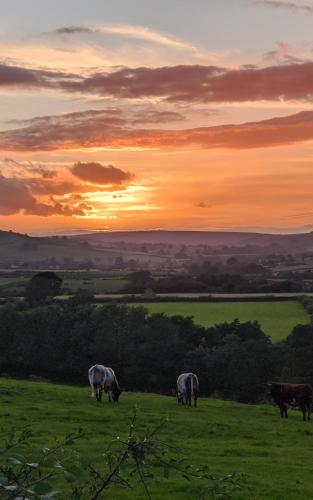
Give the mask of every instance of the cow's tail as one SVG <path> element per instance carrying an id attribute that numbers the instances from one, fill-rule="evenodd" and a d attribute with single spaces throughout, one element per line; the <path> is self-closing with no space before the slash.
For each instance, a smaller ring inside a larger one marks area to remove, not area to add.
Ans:
<path id="1" fill-rule="evenodd" d="M 308 405 L 309 417 L 312 412 L 313 408 L 313 395 L 312 388 L 310 388 L 310 391 L 308 401 Z"/>
<path id="2" fill-rule="evenodd" d="M 195 399 L 194 398 L 194 378 L 192 374 L 191 379 L 191 398 Z"/>

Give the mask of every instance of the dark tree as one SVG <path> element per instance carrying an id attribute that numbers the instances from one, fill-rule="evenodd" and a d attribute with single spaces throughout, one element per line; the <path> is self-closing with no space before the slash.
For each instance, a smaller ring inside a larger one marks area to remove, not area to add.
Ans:
<path id="1" fill-rule="evenodd" d="M 133 293 L 143 293 L 146 289 L 150 288 L 153 289 L 154 281 L 152 277 L 150 272 L 145 270 L 141 270 L 143 271 L 138 271 L 134 272 L 129 275 L 129 286 L 126 288 L 128 289 Z"/>
<path id="2" fill-rule="evenodd" d="M 313 367 L 312 363 L 313 355 L 313 328 L 311 323 L 307 325 L 298 325 L 296 326 L 283 344 L 283 348 L 286 356 L 285 359 L 284 374 L 286 379 L 298 383 L 313 383 Z"/>
<path id="3" fill-rule="evenodd" d="M 25 295 L 27 300 L 32 306 L 37 305 L 44 304 L 49 297 L 55 297 L 59 292 L 61 288 L 62 284 L 62 279 L 57 275 L 53 272 L 40 272 L 32 277 L 30 281 L 26 284 Z"/>

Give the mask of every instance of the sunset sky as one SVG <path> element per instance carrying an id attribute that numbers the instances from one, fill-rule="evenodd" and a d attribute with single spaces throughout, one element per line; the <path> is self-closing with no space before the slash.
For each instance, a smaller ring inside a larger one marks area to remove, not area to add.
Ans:
<path id="1" fill-rule="evenodd" d="M 252 230 L 274 232 L 312 231 L 313 225 L 313 0 L 161 0 L 157 2 L 148 0 L 0 0 L 0 229 L 39 234 L 78 232 L 86 230 L 180 229 L 191 230 Z"/>

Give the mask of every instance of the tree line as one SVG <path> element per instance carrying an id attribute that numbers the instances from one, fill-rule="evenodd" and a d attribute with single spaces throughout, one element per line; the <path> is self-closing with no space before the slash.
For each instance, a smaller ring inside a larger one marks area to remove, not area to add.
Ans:
<path id="1" fill-rule="evenodd" d="M 311 325 L 297 326 L 284 342 L 275 344 L 266 336 L 257 322 L 242 323 L 238 320 L 206 328 L 195 324 L 191 318 L 179 316 L 169 317 L 163 314 L 149 314 L 145 308 L 113 304 L 99 307 L 88 303 L 82 304 L 74 299 L 64 304 L 55 304 L 30 308 L 8 305 L 0 308 L 0 373 L 18 377 L 37 376 L 60 382 L 79 384 L 87 384 L 87 371 L 95 362 L 110 366 L 116 371 L 121 386 L 126 390 L 147 391 L 172 394 L 178 374 L 185 371 L 194 371 L 199 377 L 202 395 L 214 395 L 243 402 L 254 402 L 264 398 L 266 381 L 280 379 L 287 381 L 313 382 L 313 330 Z"/>
<path id="2" fill-rule="evenodd" d="M 158 293 L 174 293 L 178 292 L 193 293 L 266 293 L 293 292 L 300 292 L 305 291 L 306 287 L 304 282 L 294 277 L 291 279 L 273 280 L 271 275 L 262 266 L 252 263 L 238 269 L 220 264 L 215 266 L 209 263 L 205 263 L 201 266 L 194 266 L 184 272 L 176 273 L 165 277 L 157 278 L 153 277 L 150 271 L 136 271 L 128 275 L 129 282 L 122 292 L 127 293 L 142 293 L 148 290 Z"/>

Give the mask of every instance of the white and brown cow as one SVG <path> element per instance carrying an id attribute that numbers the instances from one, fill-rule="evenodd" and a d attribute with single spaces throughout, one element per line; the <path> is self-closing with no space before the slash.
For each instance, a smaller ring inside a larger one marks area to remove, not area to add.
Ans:
<path id="1" fill-rule="evenodd" d="M 92 389 L 92 396 L 96 396 L 97 401 L 101 403 L 102 393 L 107 391 L 110 403 L 112 401 L 117 402 L 122 391 L 120 388 L 115 374 L 113 369 L 102 365 L 97 364 L 88 369 L 88 376 L 90 385 Z"/>
<path id="2" fill-rule="evenodd" d="M 199 383 L 198 378 L 195 374 L 191 373 L 184 373 L 178 376 L 177 383 L 177 397 L 178 403 L 187 404 L 191 405 L 192 400 L 193 398 L 195 408 L 197 405 L 197 400 L 199 393 Z"/>

